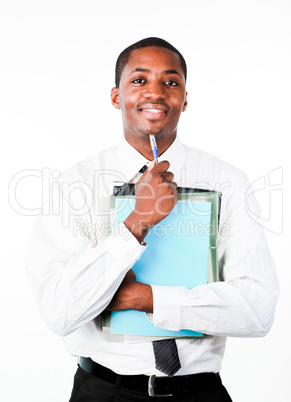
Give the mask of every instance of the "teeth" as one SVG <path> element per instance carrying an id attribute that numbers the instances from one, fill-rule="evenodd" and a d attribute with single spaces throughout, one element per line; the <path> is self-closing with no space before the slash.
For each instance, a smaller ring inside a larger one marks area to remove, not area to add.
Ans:
<path id="1" fill-rule="evenodd" d="M 164 111 L 157 109 L 143 109 L 143 111 L 148 111 L 152 113 L 160 113 Z"/>

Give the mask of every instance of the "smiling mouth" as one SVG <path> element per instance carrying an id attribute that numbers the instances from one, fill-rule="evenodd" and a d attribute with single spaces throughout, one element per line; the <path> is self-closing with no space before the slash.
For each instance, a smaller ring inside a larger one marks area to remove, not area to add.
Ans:
<path id="1" fill-rule="evenodd" d="M 166 117 L 167 113 L 168 112 L 157 109 L 140 109 L 140 111 L 142 114 L 142 115 L 146 120 L 154 122 L 155 121 L 157 121 L 155 122 L 163 120 Z"/>
<path id="2" fill-rule="evenodd" d="M 167 114 L 167 107 L 163 105 L 157 104 L 145 104 L 144 107 L 139 108 L 139 112 L 141 112 L 146 119 L 153 120 L 159 120 L 164 118 Z"/>
<path id="3" fill-rule="evenodd" d="M 168 112 L 164 111 L 163 111 L 159 109 L 152 109 L 149 108 L 145 109 L 141 109 L 139 110 L 143 112 L 158 113 L 165 113 L 165 114 Z"/>

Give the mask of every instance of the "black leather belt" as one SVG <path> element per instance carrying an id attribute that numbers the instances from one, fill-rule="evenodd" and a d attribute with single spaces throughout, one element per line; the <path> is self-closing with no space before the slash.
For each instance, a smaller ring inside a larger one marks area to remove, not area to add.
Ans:
<path id="1" fill-rule="evenodd" d="M 79 366 L 88 373 L 112 384 L 117 384 L 121 387 L 127 388 L 141 392 L 147 393 L 151 396 L 170 396 L 180 394 L 188 394 L 195 391 L 198 392 L 205 391 L 210 392 L 219 390 L 223 387 L 218 373 L 202 373 L 190 375 L 167 377 L 161 377 L 141 375 L 120 375 L 105 367 L 98 364 L 89 358 L 80 357 Z"/>

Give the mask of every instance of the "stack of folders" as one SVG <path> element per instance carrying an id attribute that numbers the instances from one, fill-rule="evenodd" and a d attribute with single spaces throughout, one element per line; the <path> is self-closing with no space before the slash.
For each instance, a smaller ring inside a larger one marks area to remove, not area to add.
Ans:
<path id="1" fill-rule="evenodd" d="M 148 244 L 147 248 L 133 267 L 137 280 L 145 284 L 168 286 L 182 286 L 189 289 L 212 282 L 218 281 L 218 264 L 216 252 L 221 200 L 221 193 L 202 189 L 178 187 L 179 199 L 172 213 L 151 229 L 145 239 Z M 158 337 L 178 337 L 203 336 L 203 334 L 189 330 L 172 331 L 156 328 L 145 313 L 133 310 L 108 313 L 103 323 L 103 328 L 109 330 L 111 334 L 117 334 Z M 125 219 L 131 213 L 135 206 L 134 185 L 128 183 L 122 186 L 115 186 L 111 200 L 112 215 L 116 226 Z"/>

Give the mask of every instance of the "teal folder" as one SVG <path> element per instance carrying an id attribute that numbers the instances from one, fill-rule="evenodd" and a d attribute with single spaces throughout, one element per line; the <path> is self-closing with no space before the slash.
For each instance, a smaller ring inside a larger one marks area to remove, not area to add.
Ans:
<path id="1" fill-rule="evenodd" d="M 189 289 L 217 279 L 216 243 L 218 200 L 216 192 L 204 193 L 194 193 L 180 194 L 179 200 L 171 214 L 151 229 L 145 239 L 148 244 L 147 248 L 132 268 L 136 275 L 138 281 L 152 285 L 173 286 L 183 286 Z M 170 337 L 202 336 L 203 334 L 189 330 L 173 331 L 157 328 L 153 324 L 148 318 L 146 313 L 133 310 L 111 312 L 110 333 L 117 334 Z M 115 226 L 124 220 L 134 208 L 135 202 L 134 196 L 128 195 L 117 195 L 112 198 L 112 205 L 115 211 Z"/>

